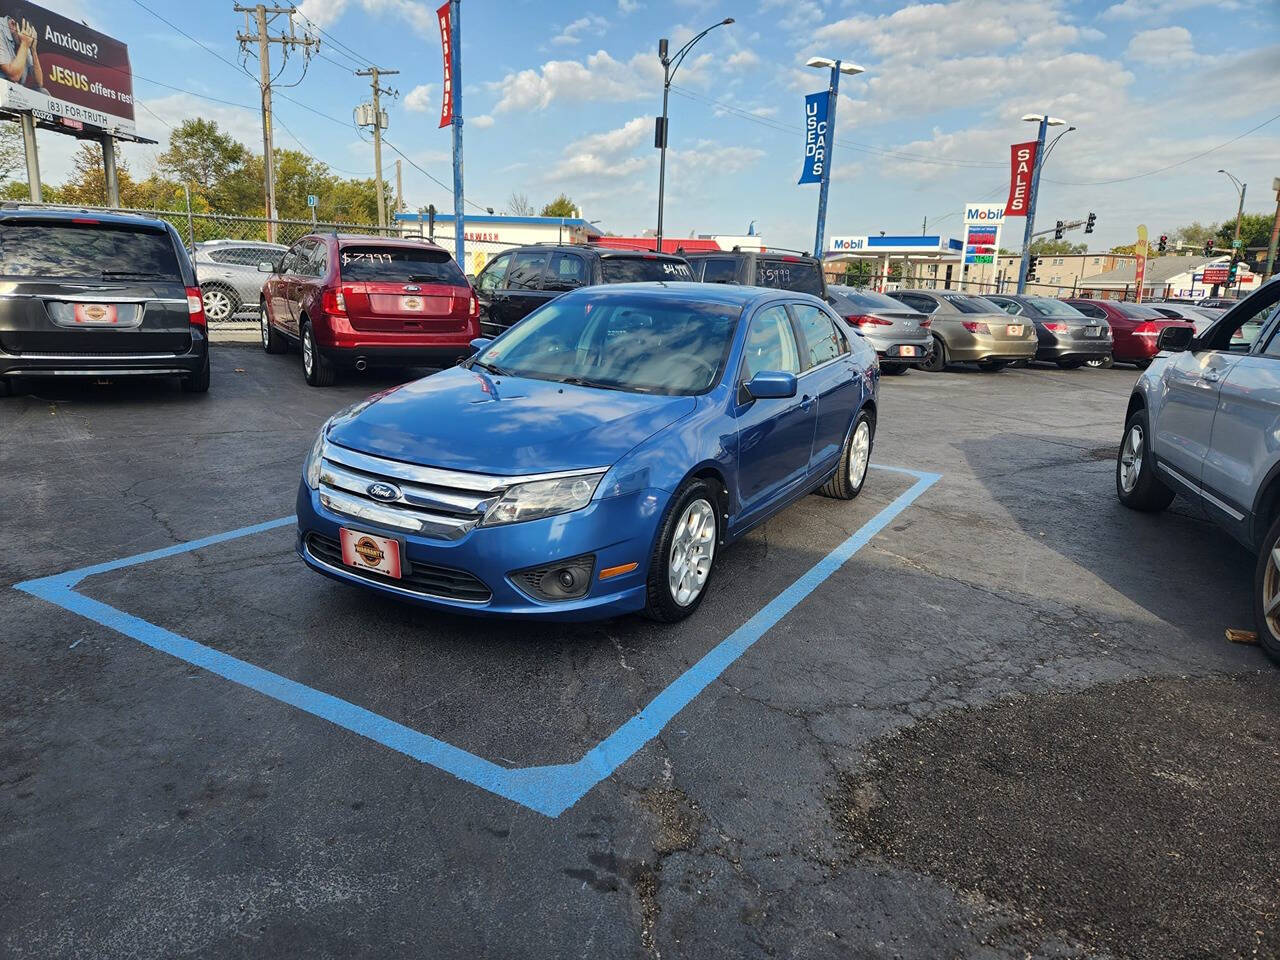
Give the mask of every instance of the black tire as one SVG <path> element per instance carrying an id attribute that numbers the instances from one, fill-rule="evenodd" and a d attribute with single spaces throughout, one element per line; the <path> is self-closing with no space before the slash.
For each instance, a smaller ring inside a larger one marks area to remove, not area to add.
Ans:
<path id="1" fill-rule="evenodd" d="M 696 611 L 710 588 L 713 577 L 715 554 L 720 542 L 722 501 L 719 489 L 705 479 L 691 478 L 683 484 L 672 499 L 649 561 L 646 589 L 647 596 L 643 616 L 659 622 L 670 623 L 685 619 Z M 697 594 L 683 604 L 676 599 L 670 583 L 669 570 L 678 530 L 685 515 L 699 501 L 710 507 L 710 516 L 714 520 L 715 530 L 711 540 L 711 554 L 704 579 Z"/>
<path id="2" fill-rule="evenodd" d="M 206 393 L 209 389 L 210 383 L 210 359 L 208 349 L 206 348 L 203 365 L 198 372 L 182 377 L 181 382 L 181 388 L 183 393 L 200 394 Z"/>
<path id="3" fill-rule="evenodd" d="M 1165 485 L 1157 476 L 1149 439 L 1150 433 L 1146 408 L 1139 408 L 1127 420 L 1121 445 L 1116 457 L 1116 490 L 1120 502 L 1131 509 L 1143 512 L 1158 512 L 1167 508 L 1174 499 L 1174 491 Z M 1131 445 L 1131 436 L 1137 431 L 1137 457 L 1132 456 L 1135 448 Z M 1136 478 L 1128 474 L 1128 463 L 1137 463 Z"/>
<path id="4" fill-rule="evenodd" d="M 1073 370 L 1078 369 L 1083 366 L 1085 361 L 1081 359 L 1065 359 L 1057 361 L 1057 365 L 1064 370 Z"/>
<path id="5" fill-rule="evenodd" d="M 945 345 L 940 337 L 934 336 L 932 350 L 920 367 L 921 370 L 932 373 L 943 372 L 947 364 L 947 357 Z"/>
<path id="6" fill-rule="evenodd" d="M 990 360 L 985 361 L 980 361 L 976 364 L 982 372 L 1000 372 L 1008 365 L 1008 361 Z"/>
<path id="7" fill-rule="evenodd" d="M 905 374 L 908 369 L 907 365 L 899 362 L 881 362 L 880 367 L 882 373 L 886 375 L 897 376 Z"/>
<path id="8" fill-rule="evenodd" d="M 300 333 L 300 338 L 304 377 L 308 384 L 315 387 L 330 387 L 336 382 L 336 371 L 333 366 L 324 356 L 315 343 L 311 323 L 304 321 Z"/>
<path id="9" fill-rule="evenodd" d="M 1111 369 L 1114 365 L 1113 355 L 1109 354 L 1103 357 L 1085 361 L 1085 366 L 1095 369 Z"/>
<path id="10" fill-rule="evenodd" d="M 231 288 L 221 283 L 201 284 L 202 303 L 204 307 L 207 321 L 217 323 L 225 322 L 231 320 L 242 306 L 239 295 Z"/>
<path id="11" fill-rule="evenodd" d="M 865 484 L 874 441 L 875 419 L 868 411 L 862 410 L 858 414 L 846 440 L 836 472 L 819 490 L 822 495 L 833 499 L 850 500 L 858 496 Z M 865 440 L 865 457 L 857 454 L 863 436 Z"/>
<path id="12" fill-rule="evenodd" d="M 287 348 L 287 343 L 284 337 L 274 327 L 270 322 L 267 307 L 264 301 L 260 301 L 259 319 L 261 340 L 264 351 L 269 354 L 283 354 Z"/>
<path id="13" fill-rule="evenodd" d="M 1268 655 L 1280 665 L 1280 611 L 1274 612 L 1271 617 L 1267 617 L 1268 596 L 1274 604 L 1280 589 L 1280 569 L 1275 560 L 1275 553 L 1280 547 L 1280 518 L 1276 519 L 1262 542 L 1254 576 L 1254 607 L 1256 627 L 1260 645 Z"/>

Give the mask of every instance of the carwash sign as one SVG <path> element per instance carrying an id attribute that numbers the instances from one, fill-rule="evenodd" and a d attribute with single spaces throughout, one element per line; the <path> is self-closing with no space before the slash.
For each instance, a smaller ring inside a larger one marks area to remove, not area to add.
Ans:
<path id="1" fill-rule="evenodd" d="M 808 95 L 805 99 L 805 150 L 803 170 L 798 184 L 821 183 L 826 166 L 827 154 L 829 92 L 825 91 Z"/>

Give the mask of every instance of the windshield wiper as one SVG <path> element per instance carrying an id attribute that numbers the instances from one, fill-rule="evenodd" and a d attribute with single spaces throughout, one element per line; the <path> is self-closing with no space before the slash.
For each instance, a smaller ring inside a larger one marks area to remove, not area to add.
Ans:
<path id="1" fill-rule="evenodd" d="M 569 376 L 565 377 L 558 377 L 552 378 L 558 382 L 595 388 L 611 390 L 624 390 L 624 388 L 618 385 L 576 376 Z"/>
<path id="2" fill-rule="evenodd" d="M 479 367 L 495 376 L 500 376 L 507 375 L 506 371 L 496 365 L 474 359 L 471 362 L 471 367 Z"/>
<path id="3" fill-rule="evenodd" d="M 102 270 L 101 275 L 103 279 L 116 278 L 127 278 L 161 280 L 166 280 L 170 278 L 164 275 L 150 272 L 122 270 Z"/>

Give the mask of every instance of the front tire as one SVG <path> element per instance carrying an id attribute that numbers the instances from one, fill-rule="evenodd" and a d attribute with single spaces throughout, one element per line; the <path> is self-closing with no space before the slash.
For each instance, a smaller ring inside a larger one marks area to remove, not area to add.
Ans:
<path id="1" fill-rule="evenodd" d="M 934 373 L 945 371 L 947 363 L 946 347 L 940 337 L 934 336 L 933 341 L 933 348 L 923 364 L 921 364 L 921 369 L 927 372 Z"/>
<path id="2" fill-rule="evenodd" d="M 1272 525 L 1263 541 L 1255 571 L 1254 586 L 1254 603 L 1256 627 L 1260 644 L 1266 653 L 1280 665 L 1280 517 Z"/>
<path id="3" fill-rule="evenodd" d="M 287 345 L 283 337 L 274 327 L 271 323 L 265 300 L 260 302 L 259 320 L 261 341 L 264 351 L 269 354 L 280 354 L 285 352 Z"/>
<path id="4" fill-rule="evenodd" d="M 319 350 L 314 338 L 312 326 L 309 322 L 304 322 L 301 332 L 301 347 L 304 375 L 307 383 L 314 387 L 331 387 L 336 381 L 336 371 Z"/>
<path id="5" fill-rule="evenodd" d="M 835 499 L 850 500 L 858 496 L 865 483 L 874 439 L 875 421 L 866 410 L 861 410 L 856 418 L 845 445 L 835 474 L 818 491 L 823 495 Z"/>
<path id="6" fill-rule="evenodd" d="M 1157 477 L 1150 441 L 1150 431 L 1146 408 L 1139 408 L 1129 417 L 1116 462 L 1116 487 L 1119 500 L 1125 506 L 1141 512 L 1158 512 L 1168 508 L 1176 494 Z"/>
<path id="7" fill-rule="evenodd" d="M 720 498 L 716 489 L 706 480 L 694 477 L 682 485 L 672 500 L 649 562 L 646 587 L 647 599 L 643 614 L 651 620 L 669 623 L 685 619 L 696 611 L 706 594 L 710 584 L 716 549 L 719 542 Z"/>

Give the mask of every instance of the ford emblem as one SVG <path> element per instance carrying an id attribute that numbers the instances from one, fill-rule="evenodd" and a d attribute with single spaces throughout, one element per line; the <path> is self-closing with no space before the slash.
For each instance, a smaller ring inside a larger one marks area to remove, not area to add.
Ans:
<path id="1" fill-rule="evenodd" d="M 401 496 L 401 490 L 395 485 L 383 482 L 376 482 L 369 485 L 366 489 L 368 496 L 375 500 L 383 502 L 392 502 L 398 500 Z"/>
<path id="2" fill-rule="evenodd" d="M 407 292 L 419 292 L 421 289 L 421 287 L 417 285 L 412 284 L 404 286 L 404 290 Z"/>

